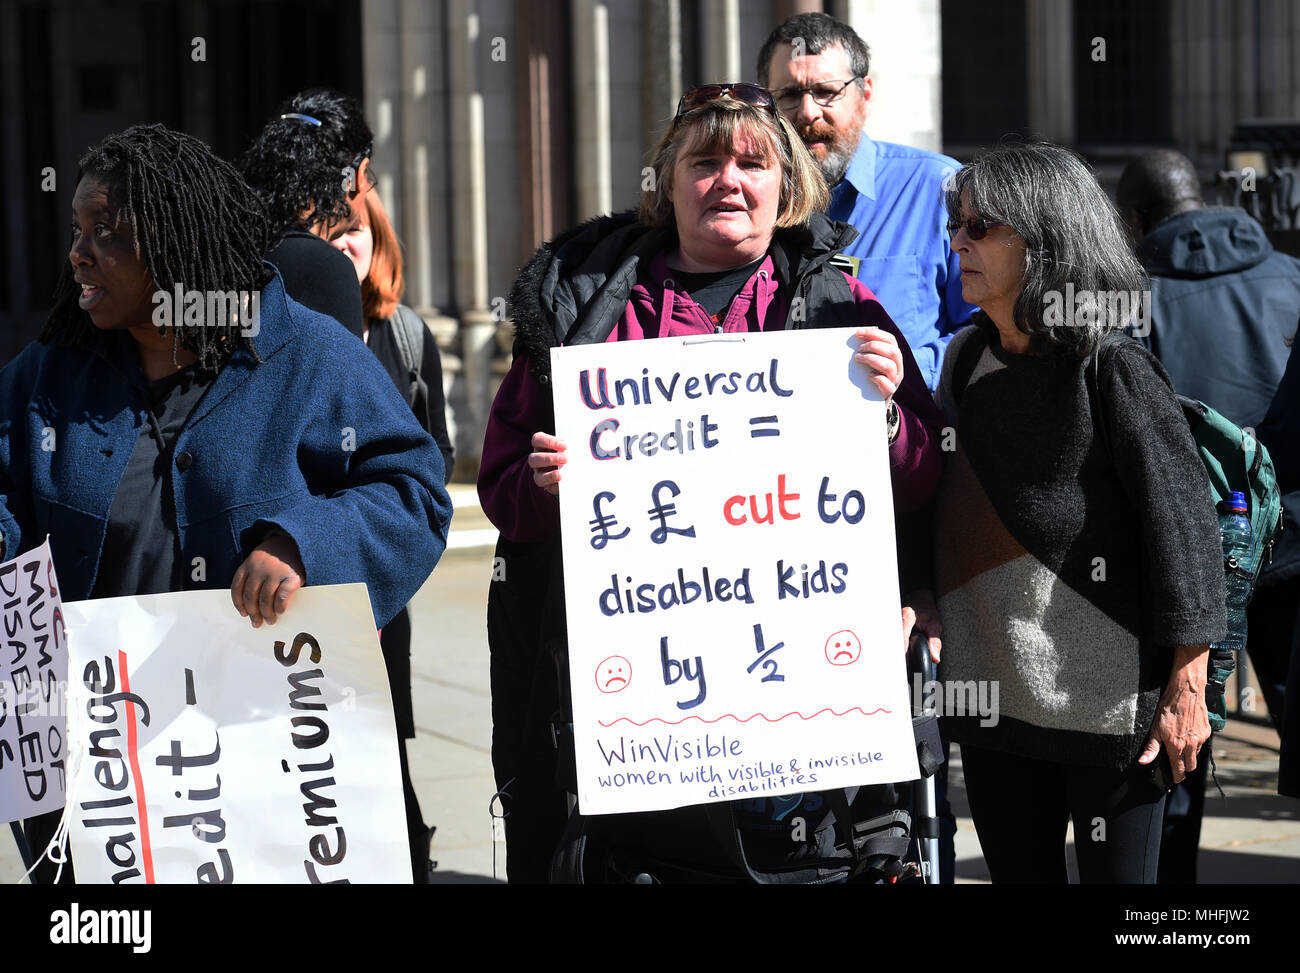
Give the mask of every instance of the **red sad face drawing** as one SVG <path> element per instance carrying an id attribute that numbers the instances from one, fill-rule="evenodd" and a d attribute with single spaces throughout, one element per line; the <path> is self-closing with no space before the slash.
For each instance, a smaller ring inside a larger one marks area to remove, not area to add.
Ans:
<path id="1" fill-rule="evenodd" d="M 842 666 L 851 664 L 857 661 L 861 652 L 861 643 L 856 634 L 849 630 L 841 630 L 831 635 L 827 640 L 825 646 L 825 658 L 833 665 Z"/>
<path id="2" fill-rule="evenodd" d="M 621 691 L 629 684 L 632 672 L 630 662 L 624 657 L 615 655 L 607 658 L 598 665 L 595 674 L 596 684 L 601 693 L 615 693 Z"/>

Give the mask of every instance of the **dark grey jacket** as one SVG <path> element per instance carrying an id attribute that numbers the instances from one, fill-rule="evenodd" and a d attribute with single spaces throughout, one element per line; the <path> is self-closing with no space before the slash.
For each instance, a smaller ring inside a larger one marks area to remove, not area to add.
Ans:
<path id="1" fill-rule="evenodd" d="M 1300 310 L 1300 261 L 1274 251 L 1261 226 L 1244 211 L 1236 208 L 1206 208 L 1178 214 L 1158 226 L 1139 245 L 1137 255 L 1152 278 L 1151 334 L 1143 341 L 1164 366 L 1179 393 L 1205 402 L 1237 425 L 1256 427 L 1262 420 L 1285 369 L 1289 348 L 1287 343 L 1296 333 Z"/>

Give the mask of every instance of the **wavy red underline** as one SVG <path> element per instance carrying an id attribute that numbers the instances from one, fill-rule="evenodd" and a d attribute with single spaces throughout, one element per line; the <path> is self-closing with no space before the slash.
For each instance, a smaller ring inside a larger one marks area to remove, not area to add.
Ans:
<path id="1" fill-rule="evenodd" d="M 669 721 L 655 717 L 640 723 L 627 717 L 620 717 L 608 723 L 597 720 L 600 726 L 607 728 L 624 721 L 639 727 L 654 722 L 660 722 L 670 726 L 678 725 L 692 719 L 708 724 L 713 724 L 724 718 L 729 718 L 741 723 L 746 723 L 759 716 L 769 723 L 775 723 L 792 716 L 798 716 L 801 720 L 808 721 L 828 712 L 835 716 L 843 716 L 856 710 L 866 716 L 892 712 L 882 707 L 868 712 L 856 706 L 839 713 L 828 706 L 809 716 L 805 716 L 796 710 L 773 719 L 760 712 L 745 718 L 741 718 L 732 714 L 723 714 L 716 718 L 709 720 L 693 715 L 688 715 L 677 721 Z"/>

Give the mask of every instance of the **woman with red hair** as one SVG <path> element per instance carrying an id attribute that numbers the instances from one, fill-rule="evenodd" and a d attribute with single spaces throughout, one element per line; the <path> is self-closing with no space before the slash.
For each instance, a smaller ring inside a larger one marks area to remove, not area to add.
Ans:
<path id="1" fill-rule="evenodd" d="M 453 449 L 448 436 L 440 356 L 433 335 L 416 312 L 400 303 L 404 288 L 401 247 L 376 191 L 366 193 L 359 226 L 332 241 L 354 264 L 361 287 L 365 321 L 364 340 L 405 397 L 419 423 L 433 437 L 443 457 L 448 481 L 453 467 Z M 411 629 L 408 608 L 403 608 L 381 632 L 381 644 L 389 678 L 398 732 L 404 743 L 399 749 L 415 882 L 427 882 L 429 831 L 424 822 L 410 778 L 405 742 L 415 736 L 411 687 L 410 645 Z"/>
<path id="2" fill-rule="evenodd" d="M 400 303 L 404 291 L 403 260 L 400 244 L 377 192 L 372 189 L 364 198 L 360 226 L 335 238 L 333 244 L 353 261 L 361 288 L 365 323 L 364 340 L 391 375 L 399 391 L 404 394 L 421 424 L 434 438 L 443 456 L 449 482 L 451 478 L 454 451 L 448 436 L 440 357 L 433 335 L 415 311 Z M 403 342 L 419 338 L 407 348 Z"/>

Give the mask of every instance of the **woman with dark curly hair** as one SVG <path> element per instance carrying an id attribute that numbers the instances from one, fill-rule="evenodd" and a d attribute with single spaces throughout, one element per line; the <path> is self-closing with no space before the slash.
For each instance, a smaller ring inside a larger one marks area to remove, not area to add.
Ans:
<path id="1" fill-rule="evenodd" d="M 272 225 L 274 248 L 266 258 L 279 269 L 290 296 L 311 308 L 336 319 L 359 338 L 364 332 L 364 318 L 359 291 L 349 265 L 331 248 L 321 246 L 360 225 L 362 200 L 373 184 L 370 162 L 374 137 L 355 98 L 320 88 L 297 93 L 284 103 L 240 159 L 244 177 L 264 202 Z"/>
<path id="2" fill-rule="evenodd" d="M 1065 882 L 1067 825 L 1072 820 L 1081 882 L 1155 882 L 1164 804 L 1164 783 L 1151 772 L 1160 765 L 1175 782 L 1191 769 L 1210 731 L 1205 701 L 1208 644 L 1225 633 L 1224 586 L 1219 535 L 1205 472 L 1165 371 L 1138 343 L 1120 334 L 1146 285 L 1114 208 L 1083 161 L 1055 145 L 1034 144 L 994 149 L 958 172 L 948 198 L 952 247 L 960 257 L 964 298 L 982 309 L 948 347 L 937 397 L 958 434 L 938 495 L 935 561 L 944 644 L 940 675 L 945 684 L 997 687 L 999 704 L 994 717 L 948 714 L 941 721 L 946 736 L 960 743 L 967 798 L 993 882 Z"/>
<path id="3" fill-rule="evenodd" d="M 256 627 L 277 622 L 301 585 L 367 583 L 377 627 L 385 624 L 422 584 L 444 549 L 450 507 L 435 446 L 371 356 L 354 354 L 339 325 L 288 298 L 278 274 L 262 260 L 272 233 L 259 201 L 232 167 L 194 138 L 153 124 L 108 137 L 81 158 L 73 204 L 70 248 L 47 324 L 38 338 L 0 373 L 0 554 L 9 559 L 49 539 L 64 599 L 71 600 L 229 587 L 235 608 Z M 32 835 L 34 848 L 43 849 L 52 824 Z"/>

